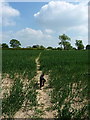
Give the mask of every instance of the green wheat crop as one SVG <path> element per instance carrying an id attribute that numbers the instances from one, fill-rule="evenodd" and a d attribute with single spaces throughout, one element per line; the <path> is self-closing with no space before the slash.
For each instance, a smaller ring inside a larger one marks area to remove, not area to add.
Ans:
<path id="1" fill-rule="evenodd" d="M 41 66 L 41 70 L 48 74 L 48 73 L 50 74 L 49 87 L 51 87 L 53 90 L 51 94 L 51 102 L 54 104 L 52 109 L 54 109 L 58 110 L 58 116 L 61 120 L 66 119 L 80 119 L 78 120 L 85 118 L 83 119 L 88 119 L 88 98 L 87 100 L 88 94 L 88 79 L 89 75 L 88 70 L 88 51 L 54 51 L 50 50 L 52 51 L 44 51 L 41 55 L 40 62 Z"/>

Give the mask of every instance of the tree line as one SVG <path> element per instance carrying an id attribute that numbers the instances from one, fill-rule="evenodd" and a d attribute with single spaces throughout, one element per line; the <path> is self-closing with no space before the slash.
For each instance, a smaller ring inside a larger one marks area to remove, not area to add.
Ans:
<path id="1" fill-rule="evenodd" d="M 71 38 L 64 34 L 62 35 L 60 35 L 59 38 L 60 40 L 59 45 L 61 45 L 61 49 L 68 50 L 72 49 L 74 47 L 72 47 L 70 42 L 71 40 Z M 82 40 L 76 40 L 75 44 L 78 50 L 84 49 L 84 46 Z"/>
<path id="2" fill-rule="evenodd" d="M 60 42 L 58 44 L 61 46 L 57 48 L 49 47 L 46 48 L 48 49 L 52 49 L 65 50 L 69 50 L 76 49 L 76 48 L 73 47 L 70 42 L 71 40 L 72 39 L 68 36 L 64 34 L 60 35 L 59 34 L 59 38 Z M 21 44 L 19 40 L 13 39 L 11 41 L 10 39 L 9 45 L 10 43 L 10 47 L 15 48 L 22 48 L 20 47 L 21 45 Z M 84 48 L 84 46 L 82 40 L 77 40 L 75 41 L 75 45 L 77 48 L 77 50 L 83 50 Z M 32 47 L 30 46 L 25 47 L 27 48 L 32 48 L 43 49 L 47 49 L 42 45 L 33 45 Z M 1 46 L 1 48 L 9 48 L 8 44 L 4 43 L 2 43 Z M 90 45 L 86 45 L 86 49 L 90 49 Z"/>

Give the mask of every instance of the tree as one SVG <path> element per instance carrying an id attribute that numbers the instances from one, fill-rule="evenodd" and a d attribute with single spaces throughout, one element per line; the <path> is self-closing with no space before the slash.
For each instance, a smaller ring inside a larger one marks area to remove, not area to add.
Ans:
<path id="1" fill-rule="evenodd" d="M 61 41 L 60 40 L 59 45 L 61 45 L 61 50 L 63 45 L 64 48 L 65 50 L 65 46 L 66 42 L 70 43 L 68 41 L 72 40 L 69 38 L 71 37 L 66 36 L 68 35 L 62 34 L 64 35 L 59 36 L 59 38 Z"/>
<path id="2" fill-rule="evenodd" d="M 64 48 L 65 50 L 69 50 L 72 49 L 71 43 L 67 41 L 66 41 L 62 44 L 64 44 Z"/>
<path id="3" fill-rule="evenodd" d="M 71 49 L 76 50 L 78 50 L 74 47 Z"/>
<path id="4" fill-rule="evenodd" d="M 84 44 L 83 46 L 82 40 L 76 40 L 75 46 L 76 45 L 78 50 L 84 49 Z"/>
<path id="5" fill-rule="evenodd" d="M 49 47 L 51 46 L 47 47 L 47 49 L 53 49 L 53 47 Z"/>
<path id="6" fill-rule="evenodd" d="M 88 50 L 90 50 L 90 45 L 87 45 L 86 48 Z"/>
<path id="7" fill-rule="evenodd" d="M 26 48 L 33 48 L 31 46 L 27 46 Z"/>
<path id="8" fill-rule="evenodd" d="M 32 48 L 43 49 L 45 49 L 45 47 L 41 45 L 33 45 Z"/>
<path id="9" fill-rule="evenodd" d="M 33 45 L 32 48 L 39 48 L 39 45 Z"/>
<path id="10" fill-rule="evenodd" d="M 62 50 L 62 48 L 60 47 L 55 48 L 58 50 Z"/>
<path id="11" fill-rule="evenodd" d="M 4 42 L 1 46 L 3 47 L 1 48 L 9 48 L 9 46 L 5 43 Z"/>
<path id="12" fill-rule="evenodd" d="M 45 49 L 46 48 L 42 45 L 38 47 L 41 49 Z"/>
<path id="13" fill-rule="evenodd" d="M 11 46 L 10 44 L 10 46 L 14 48 L 19 48 L 21 44 L 20 41 L 16 40 L 17 39 L 13 39 L 11 40 L 10 41 Z"/>

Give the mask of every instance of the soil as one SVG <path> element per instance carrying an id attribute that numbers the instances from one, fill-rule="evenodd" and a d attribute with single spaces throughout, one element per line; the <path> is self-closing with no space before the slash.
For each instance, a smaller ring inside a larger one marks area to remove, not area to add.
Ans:
<path id="1" fill-rule="evenodd" d="M 48 85 L 49 75 L 44 75 L 44 77 L 46 81 L 43 88 L 42 87 L 40 91 L 40 89 L 36 91 L 38 92 L 37 97 L 38 105 L 38 109 L 42 111 L 43 114 L 39 117 L 41 118 L 55 118 L 55 117 L 57 113 L 56 111 L 53 111 L 49 109 L 52 107 L 52 104 L 50 100 L 50 95 L 49 95 L 52 89 L 48 88 Z M 36 60 L 37 68 L 37 73 L 36 80 L 37 78 L 39 85 L 40 83 L 40 76 L 42 73 L 41 69 L 40 71 L 40 65 L 39 60 L 40 54 L 39 56 Z"/>
<path id="2" fill-rule="evenodd" d="M 0 95 L 1 93 L 0 98 L 3 98 L 5 96 L 9 96 L 10 94 L 10 89 L 13 83 L 13 82 L 12 78 L 11 80 L 8 74 L 6 74 L 5 78 L 4 78 L 0 81 L 2 82 L 1 86 L 1 90 L 2 88 Z"/>
<path id="3" fill-rule="evenodd" d="M 38 89 L 36 90 L 37 94 L 37 99 L 38 103 L 37 107 L 34 107 L 33 110 L 29 109 L 29 107 L 27 107 L 27 106 L 23 108 L 23 106 L 14 116 L 14 118 L 56 118 L 54 117 L 58 114 L 57 113 L 56 111 L 52 111 L 50 108 L 52 107 L 52 104 L 50 100 L 50 95 L 49 97 L 50 91 L 53 89 L 49 89 L 48 86 L 49 75 L 44 75 L 44 77 L 46 80 L 44 87 L 40 90 L 40 89 Z M 40 76 L 42 73 L 42 71 L 40 69 L 40 62 L 39 64 L 40 53 L 39 55 L 36 59 L 35 61 L 37 66 L 37 73 L 35 77 L 33 78 L 38 84 L 39 85 L 40 83 Z M 37 87 L 39 88 L 39 86 Z"/>

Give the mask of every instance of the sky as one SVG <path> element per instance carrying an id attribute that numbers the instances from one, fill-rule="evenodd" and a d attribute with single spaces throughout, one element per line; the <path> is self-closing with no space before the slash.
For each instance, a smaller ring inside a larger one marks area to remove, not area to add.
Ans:
<path id="1" fill-rule="evenodd" d="M 58 43 L 59 43 L 60 40 L 58 39 L 59 35 L 65 34 L 69 36 L 71 39 L 71 45 L 75 47 L 75 40 L 82 40 L 84 45 L 86 46 L 88 43 L 88 0 L 84 1 L 78 0 L 57 0 L 47 2 L 49 1 L 48 0 L 43 2 L 36 2 L 38 1 L 32 2 L 25 2 L 24 0 L 17 2 L 17 0 L 13 2 L 2 0 L 2 2 L 0 5 L 0 6 L 2 9 L 2 11 L 0 11 L 0 27 L 2 27 L 2 29 L 0 29 L 0 39 L 2 39 L 2 43 L 6 43 L 9 45 L 10 40 L 12 39 L 16 39 L 20 41 L 21 45 L 21 47 L 24 47 L 36 45 L 42 45 L 46 47 L 50 46 L 55 47 L 59 47 Z"/>

